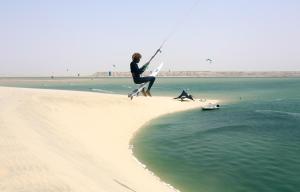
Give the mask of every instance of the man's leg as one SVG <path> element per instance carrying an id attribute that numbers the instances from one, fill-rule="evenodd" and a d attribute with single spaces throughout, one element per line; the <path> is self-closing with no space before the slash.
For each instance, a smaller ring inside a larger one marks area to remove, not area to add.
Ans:
<path id="1" fill-rule="evenodd" d="M 146 77 L 148 78 L 150 82 L 148 87 L 148 91 L 150 91 L 151 88 L 154 83 L 155 79 L 156 78 L 152 76 L 148 76 L 150 77 Z"/>
<path id="2" fill-rule="evenodd" d="M 149 81 L 150 80 L 146 79 L 146 77 L 137 77 L 139 78 L 134 78 L 134 83 L 136 84 L 140 84 L 145 83 Z"/>
<path id="3" fill-rule="evenodd" d="M 135 78 L 134 81 L 137 85 L 138 84 L 149 82 L 149 84 L 148 88 L 146 92 L 148 96 L 151 96 L 150 91 L 151 88 L 155 80 L 155 77 L 151 76 L 146 76 L 148 77 Z"/>
<path id="4" fill-rule="evenodd" d="M 147 77 L 140 77 L 138 78 L 134 78 L 134 82 L 137 84 L 139 84 L 146 83 L 150 81 L 151 84 L 151 78 Z M 142 91 L 141 91 L 144 96 L 151 96 L 151 95 L 148 90 L 147 93 L 143 87 Z"/>
<path id="5" fill-rule="evenodd" d="M 155 80 L 155 77 L 149 76 L 145 77 L 135 78 L 134 81 L 136 84 L 140 84 L 144 83 L 149 82 L 148 90 L 150 90 Z"/>
<path id="6" fill-rule="evenodd" d="M 155 77 L 151 76 L 147 77 L 146 77 L 149 81 L 149 85 L 147 90 L 146 93 L 147 95 L 151 97 L 152 96 L 150 92 L 150 90 L 155 80 Z"/>

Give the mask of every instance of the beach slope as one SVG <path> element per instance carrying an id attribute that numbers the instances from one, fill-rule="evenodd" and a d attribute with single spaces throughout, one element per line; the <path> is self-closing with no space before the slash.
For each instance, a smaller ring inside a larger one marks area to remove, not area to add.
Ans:
<path id="1" fill-rule="evenodd" d="M 196 108 L 204 104 L 203 102 L 179 102 L 167 97 L 154 97 L 150 98 L 138 97 L 131 101 L 127 96 L 84 92 L 0 87 L 0 192 L 16 192 L 23 191 L 38 192 L 45 191 L 50 192 L 54 191 L 107 192 L 134 192 L 175 191 L 165 184 L 139 164 L 132 155 L 129 143 L 135 132 L 146 123 L 152 119 L 164 114 Z"/>

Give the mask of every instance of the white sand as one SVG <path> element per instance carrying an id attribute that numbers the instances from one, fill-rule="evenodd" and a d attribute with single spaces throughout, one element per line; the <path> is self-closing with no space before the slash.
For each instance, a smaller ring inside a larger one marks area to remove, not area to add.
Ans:
<path id="1" fill-rule="evenodd" d="M 129 148 L 129 142 L 136 131 L 148 121 L 164 114 L 200 107 L 203 103 L 198 101 L 194 102 L 178 102 L 166 97 L 154 97 L 150 98 L 138 97 L 131 101 L 125 96 L 83 92 L 11 88 L 0 87 L 0 192 L 40 192 L 69 191 L 92 192 L 124 192 L 128 191 L 145 192 L 155 192 L 174 191 L 142 167 L 133 157 Z"/>

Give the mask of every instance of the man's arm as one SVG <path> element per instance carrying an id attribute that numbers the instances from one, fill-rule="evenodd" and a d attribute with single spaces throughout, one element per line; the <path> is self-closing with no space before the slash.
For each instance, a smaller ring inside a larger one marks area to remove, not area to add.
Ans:
<path id="1" fill-rule="evenodd" d="M 139 70 L 140 70 L 140 74 L 142 74 L 147 68 L 149 64 L 148 62 L 142 66 Z"/>

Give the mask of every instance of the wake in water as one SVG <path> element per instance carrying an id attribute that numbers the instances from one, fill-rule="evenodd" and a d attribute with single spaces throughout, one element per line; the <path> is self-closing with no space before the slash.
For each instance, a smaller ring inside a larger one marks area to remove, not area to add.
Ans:
<path id="1" fill-rule="evenodd" d="M 92 88 L 90 90 L 94 92 L 108 93 L 114 94 L 113 93 L 115 92 L 111 91 L 102 89 L 98 89 Z"/>
<path id="2" fill-rule="evenodd" d="M 300 118 L 300 113 L 292 112 L 281 111 L 271 110 L 257 110 L 254 112 L 259 113 L 266 115 L 277 116 L 278 118 L 278 116 L 282 117 L 286 116 L 289 117 Z"/>

